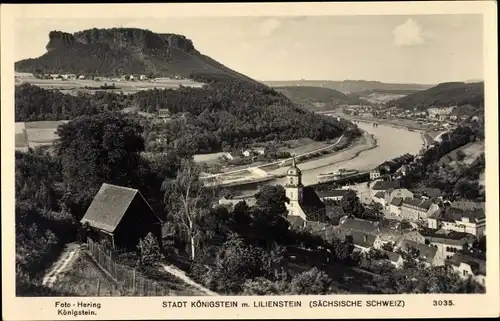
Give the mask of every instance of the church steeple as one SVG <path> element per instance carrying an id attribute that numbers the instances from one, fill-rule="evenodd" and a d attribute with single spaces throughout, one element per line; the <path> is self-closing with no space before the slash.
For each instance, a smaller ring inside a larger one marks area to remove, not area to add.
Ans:
<path id="1" fill-rule="evenodd" d="M 284 185 L 291 187 L 301 187 L 302 185 L 302 175 L 301 170 L 297 167 L 296 163 L 295 154 L 292 159 L 292 164 L 290 168 L 288 169 L 286 177 L 286 184 Z"/>

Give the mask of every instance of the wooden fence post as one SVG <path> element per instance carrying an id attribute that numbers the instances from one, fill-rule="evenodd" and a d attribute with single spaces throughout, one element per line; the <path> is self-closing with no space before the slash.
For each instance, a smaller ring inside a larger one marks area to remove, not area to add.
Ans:
<path id="1" fill-rule="evenodd" d="M 100 279 L 97 279 L 97 296 L 100 296 Z"/>
<path id="2" fill-rule="evenodd" d="M 136 271 L 137 270 L 133 269 L 133 289 L 135 292 L 136 284 Z"/>

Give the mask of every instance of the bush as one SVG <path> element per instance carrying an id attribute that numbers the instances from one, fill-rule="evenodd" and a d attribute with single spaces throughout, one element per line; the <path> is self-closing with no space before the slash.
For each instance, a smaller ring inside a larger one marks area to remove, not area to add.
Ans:
<path id="1" fill-rule="evenodd" d="M 144 265 L 152 265 L 156 263 L 162 259 L 160 248 L 158 242 L 156 238 L 152 233 L 148 233 L 146 237 L 140 240 L 137 246 L 141 264 Z"/>
<path id="2" fill-rule="evenodd" d="M 289 285 L 286 281 L 276 281 L 274 282 L 262 277 L 258 277 L 260 278 L 250 279 L 246 280 L 242 286 L 243 290 L 243 295 L 284 295 L 288 294 L 290 290 Z"/>
<path id="3" fill-rule="evenodd" d="M 294 294 L 298 294 L 302 295 L 307 294 L 326 294 L 328 291 L 332 282 L 329 276 L 324 272 L 315 267 L 310 270 L 294 276 L 291 282 L 291 292 Z"/>

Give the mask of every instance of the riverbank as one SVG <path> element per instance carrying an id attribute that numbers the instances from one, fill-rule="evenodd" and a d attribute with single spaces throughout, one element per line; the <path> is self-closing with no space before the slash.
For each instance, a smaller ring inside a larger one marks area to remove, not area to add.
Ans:
<path id="1" fill-rule="evenodd" d="M 333 166 L 340 163 L 349 161 L 358 158 L 364 153 L 379 147 L 377 139 L 372 135 L 366 132 L 365 132 L 362 138 L 353 146 L 347 149 L 316 159 L 301 163 L 299 166 L 303 173 L 306 171 L 311 171 Z M 283 167 L 267 172 L 278 177 L 273 183 L 281 184 L 284 176 L 286 175 L 287 167 L 283 168 Z M 304 184 L 308 185 L 317 183 L 317 177 L 308 177 L 308 175 L 303 175 Z M 315 182 L 310 182 L 312 180 Z"/>

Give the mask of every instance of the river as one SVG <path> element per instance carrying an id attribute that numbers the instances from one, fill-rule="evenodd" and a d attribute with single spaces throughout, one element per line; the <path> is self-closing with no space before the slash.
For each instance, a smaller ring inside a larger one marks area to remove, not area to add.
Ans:
<path id="1" fill-rule="evenodd" d="M 374 137 L 377 142 L 377 147 L 362 152 L 356 156 L 348 150 L 329 157 L 327 156 L 320 159 L 308 161 L 298 165 L 303 174 L 303 181 L 304 185 L 310 185 L 318 182 L 317 176 L 322 173 L 332 172 L 340 168 L 351 169 L 355 169 L 361 171 L 370 170 L 385 161 L 402 155 L 406 153 L 415 154 L 423 147 L 423 140 L 420 132 L 414 131 L 410 131 L 381 124 L 377 128 L 367 123 L 359 123 L 358 127 Z M 283 174 L 287 168 L 281 168 L 271 173 L 274 174 Z M 285 179 L 278 179 L 271 182 L 273 184 L 282 184 Z M 354 156 L 356 157 L 345 160 Z"/>

